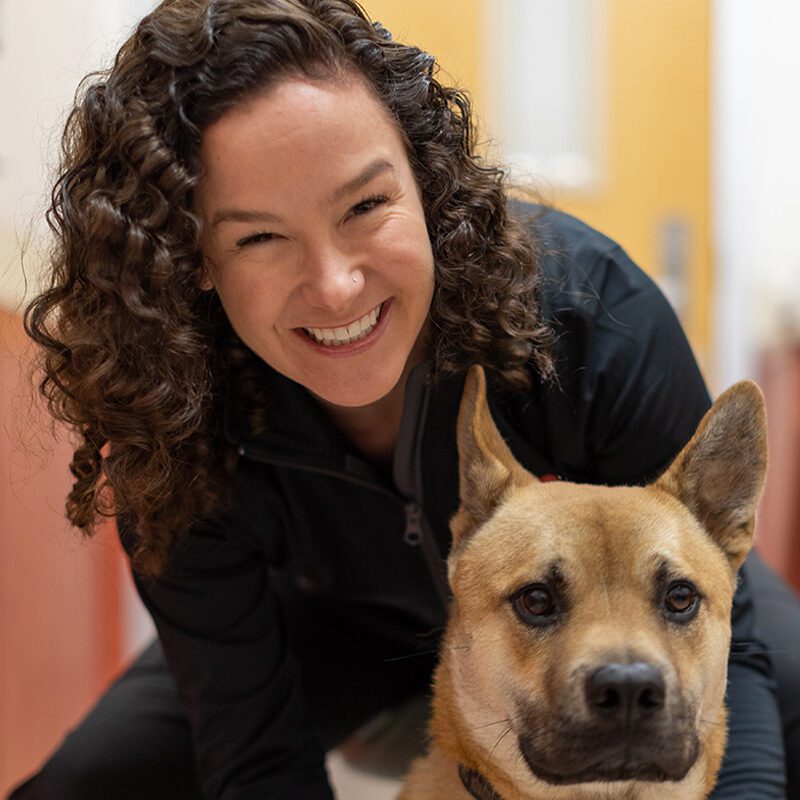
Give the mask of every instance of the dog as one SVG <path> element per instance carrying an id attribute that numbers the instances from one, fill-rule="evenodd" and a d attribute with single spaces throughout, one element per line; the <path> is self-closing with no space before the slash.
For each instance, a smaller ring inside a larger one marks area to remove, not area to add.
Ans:
<path id="1" fill-rule="evenodd" d="M 659 479 L 645 487 L 613 487 L 539 481 L 516 461 L 494 425 L 487 405 L 485 375 L 479 366 L 468 372 L 458 418 L 460 508 L 451 521 L 452 545 L 447 566 L 453 601 L 434 682 L 429 752 L 413 762 L 398 800 L 697 800 L 712 792 L 728 735 L 724 699 L 730 638 L 730 611 L 739 568 L 752 544 L 755 513 L 766 472 L 766 425 L 763 398 L 756 384 L 744 380 L 723 393 L 702 420 L 694 436 Z"/>

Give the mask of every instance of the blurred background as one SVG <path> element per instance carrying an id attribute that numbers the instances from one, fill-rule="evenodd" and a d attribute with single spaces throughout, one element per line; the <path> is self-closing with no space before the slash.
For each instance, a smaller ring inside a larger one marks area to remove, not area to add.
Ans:
<path id="1" fill-rule="evenodd" d="M 659 282 L 679 314 L 714 394 L 744 376 L 757 379 L 766 393 L 770 425 L 770 469 L 756 543 L 766 561 L 800 591 L 800 104 L 795 100 L 800 79 L 800 3 L 789 0 L 364 0 L 365 9 L 400 38 L 436 54 L 447 81 L 467 87 L 474 101 L 484 152 L 507 164 L 514 181 L 614 237 Z M 120 42 L 154 3 L 146 0 L 0 0 L 0 461 L 0 795 L 38 764 L 152 631 L 135 598 L 111 525 L 87 544 L 64 523 L 63 500 L 69 485 L 69 443 L 63 435 L 56 436 L 25 388 L 31 353 L 21 329 L 21 309 L 35 287 L 48 242 L 43 216 L 61 129 L 76 85 L 85 73 L 109 65 Z M 339 793 L 344 799 L 393 797 L 393 786 L 352 774 L 336 765 Z"/>

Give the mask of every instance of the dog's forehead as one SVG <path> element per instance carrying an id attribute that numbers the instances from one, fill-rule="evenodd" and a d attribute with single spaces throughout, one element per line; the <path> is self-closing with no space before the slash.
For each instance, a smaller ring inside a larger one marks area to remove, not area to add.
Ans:
<path id="1" fill-rule="evenodd" d="M 646 579 L 665 564 L 675 570 L 691 575 L 724 568 L 724 558 L 689 511 L 675 499 L 654 488 L 588 486 L 565 483 L 533 484 L 516 490 L 471 541 L 462 558 L 464 569 L 474 564 L 498 592 L 545 575 L 557 564 L 566 579 L 604 578 L 617 584 L 639 577 Z"/>

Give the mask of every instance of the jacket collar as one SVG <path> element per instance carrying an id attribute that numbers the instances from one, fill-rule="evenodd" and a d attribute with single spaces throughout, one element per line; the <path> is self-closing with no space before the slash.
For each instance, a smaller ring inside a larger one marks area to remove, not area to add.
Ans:
<path id="1" fill-rule="evenodd" d="M 385 483 L 385 479 L 330 421 L 322 407 L 303 386 L 267 367 L 265 377 L 268 402 L 268 429 L 256 438 L 248 438 L 243 435 L 235 407 L 227 409 L 225 422 L 226 438 L 244 455 L 257 452 L 261 459 L 299 467 L 310 466 L 360 478 Z M 424 424 L 430 395 L 430 363 L 426 360 L 415 366 L 409 373 L 405 388 L 404 407 L 395 459 L 395 481 L 403 493 L 411 494 L 409 473 L 421 440 L 421 428 Z"/>

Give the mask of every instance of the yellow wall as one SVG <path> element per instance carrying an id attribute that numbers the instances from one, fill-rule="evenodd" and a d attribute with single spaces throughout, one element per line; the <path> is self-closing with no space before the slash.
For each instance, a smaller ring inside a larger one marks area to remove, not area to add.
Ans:
<path id="1" fill-rule="evenodd" d="M 560 196 L 559 205 L 607 232 L 622 243 L 635 260 L 653 274 L 659 271 L 658 225 L 665 217 L 677 215 L 686 219 L 690 227 L 689 277 L 691 302 L 683 322 L 701 358 L 709 344 L 709 319 L 711 274 L 709 156 L 709 55 L 710 13 L 708 0 L 609 0 L 609 68 L 607 184 L 600 193 L 587 198 Z"/>
<path id="2" fill-rule="evenodd" d="M 606 0 L 609 13 L 607 28 L 608 86 L 605 181 L 599 190 L 590 195 L 545 193 L 545 199 L 573 213 L 617 239 L 638 263 L 654 275 L 659 273 L 659 226 L 666 218 L 678 216 L 689 224 L 689 305 L 683 321 L 701 361 L 708 346 L 711 269 L 709 229 L 709 68 L 710 0 Z M 479 115 L 486 89 L 484 44 L 481 32 L 481 16 L 490 13 L 492 0 L 365 0 L 365 7 L 374 19 L 380 19 L 398 39 L 416 44 L 435 54 L 448 73 L 472 93 Z"/>
<path id="3" fill-rule="evenodd" d="M 378 20 L 391 32 L 396 40 L 415 45 L 434 55 L 439 63 L 457 83 L 471 91 L 475 90 L 478 80 L 481 43 L 479 39 L 479 14 L 482 2 L 491 3 L 493 0 L 362 0 L 362 4 L 373 20 Z"/>

